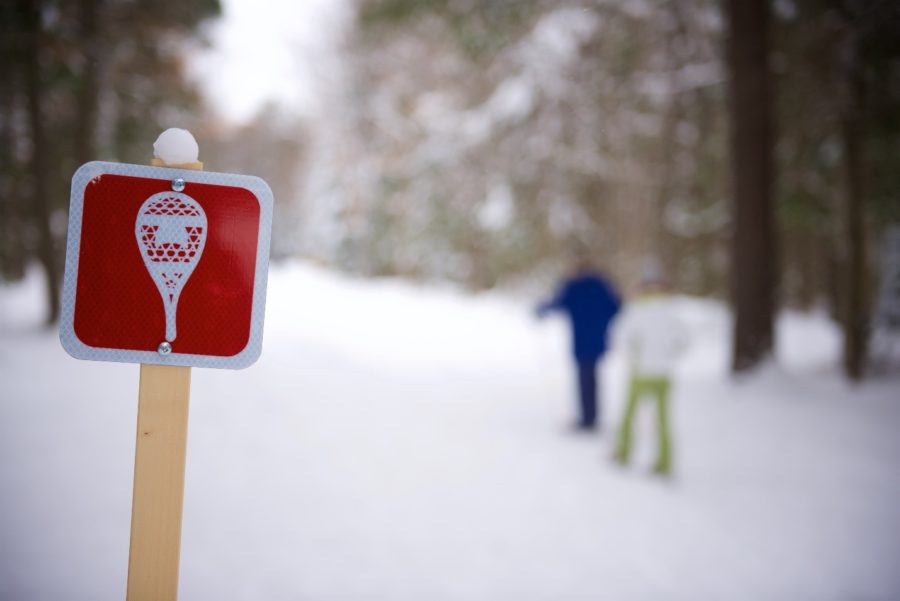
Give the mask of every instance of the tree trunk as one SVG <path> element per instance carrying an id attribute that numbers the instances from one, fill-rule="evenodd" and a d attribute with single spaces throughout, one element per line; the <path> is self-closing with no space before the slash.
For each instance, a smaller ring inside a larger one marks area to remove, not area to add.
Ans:
<path id="1" fill-rule="evenodd" d="M 845 39 L 841 60 L 841 75 L 844 93 L 841 104 L 841 135 L 843 146 L 844 185 L 840 253 L 841 293 L 840 314 L 844 337 L 843 352 L 843 362 L 846 375 L 853 380 L 860 380 L 864 374 L 867 350 L 867 265 L 865 247 L 865 238 L 863 166 L 862 82 L 858 75 L 856 37 L 851 30 Z"/>
<path id="2" fill-rule="evenodd" d="M 53 234 L 50 224 L 50 213 L 48 193 L 48 159 L 42 108 L 42 90 L 40 78 L 40 58 L 42 46 L 41 0 L 22 0 L 21 5 L 26 34 L 23 63 L 27 101 L 28 122 L 32 141 L 32 154 L 30 164 L 32 183 L 32 214 L 38 233 L 38 257 L 44 268 L 46 279 L 46 296 L 48 307 L 46 321 L 48 325 L 56 322 L 59 317 L 60 285 Z"/>
<path id="3" fill-rule="evenodd" d="M 17 280 L 24 277 L 28 261 L 28 250 L 22 240 L 22 233 L 27 227 L 23 214 L 23 204 L 20 199 L 20 184 L 16 174 L 18 167 L 17 157 L 13 153 L 16 141 L 16 134 L 13 127 L 17 116 L 21 115 L 17 94 L 19 90 L 16 84 L 18 75 L 14 67 L 21 53 L 19 38 L 9 33 L 7 28 L 0 36 L 0 149 L 4 149 L 0 154 L 0 279 Z M 0 22 L 16 25 L 18 21 L 13 7 L 0 5 Z"/>
<path id="4" fill-rule="evenodd" d="M 80 43 L 84 56 L 84 65 L 78 85 L 77 107 L 78 121 L 76 125 L 76 158 L 79 165 L 95 159 L 95 139 L 97 127 L 99 75 L 100 69 L 100 53 L 98 31 L 98 17 L 100 10 L 100 0 L 79 0 L 80 26 Z"/>
<path id="5" fill-rule="evenodd" d="M 730 24 L 727 50 L 730 72 L 731 149 L 733 200 L 731 291 L 734 317 L 732 370 L 737 373 L 750 370 L 771 354 L 774 342 L 774 317 L 776 306 L 776 245 L 772 195 L 774 170 L 772 148 L 773 128 L 772 119 L 771 80 L 768 62 L 769 38 L 768 3 L 764 0 L 726 0 Z"/>

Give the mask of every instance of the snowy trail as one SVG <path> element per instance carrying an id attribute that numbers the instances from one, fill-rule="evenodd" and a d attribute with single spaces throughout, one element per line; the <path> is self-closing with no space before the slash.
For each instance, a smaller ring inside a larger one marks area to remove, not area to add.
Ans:
<path id="1" fill-rule="evenodd" d="M 751 381 L 733 384 L 724 377 L 724 315 L 716 305 L 685 300 L 683 309 L 697 340 L 681 370 L 674 404 L 678 477 L 668 485 L 646 476 L 646 464 L 618 470 L 608 462 L 611 434 L 573 438 L 562 431 L 570 410 L 570 386 L 562 323 L 532 323 L 527 306 L 492 296 L 476 297 L 392 282 L 356 283 L 300 264 L 273 270 L 263 359 L 242 372 L 195 370 L 193 376 L 182 555 L 182 600 L 688 600 L 888 600 L 900 598 L 900 509 L 896 501 L 900 492 L 898 379 L 849 388 L 832 371 L 838 341 L 829 325 L 813 317 L 785 317 L 781 368 L 772 368 Z M 32 285 L 0 291 L 0 486 L 0 600 L 122 599 L 125 591 L 138 367 L 74 361 L 63 354 L 54 333 L 38 331 L 38 289 Z M 624 386 L 621 360 L 613 355 L 604 368 L 608 421 L 616 422 Z M 645 464 L 652 450 L 645 445 L 638 454 Z"/>

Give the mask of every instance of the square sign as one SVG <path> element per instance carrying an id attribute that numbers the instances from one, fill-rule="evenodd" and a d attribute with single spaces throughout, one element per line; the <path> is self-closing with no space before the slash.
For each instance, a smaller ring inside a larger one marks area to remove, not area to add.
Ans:
<path id="1" fill-rule="evenodd" d="M 261 351 L 273 205 L 272 191 L 262 179 L 250 176 L 106 162 L 89 162 L 78 169 L 72 180 L 60 337 L 64 349 L 77 359 L 223 368 L 243 368 L 255 362 Z"/>

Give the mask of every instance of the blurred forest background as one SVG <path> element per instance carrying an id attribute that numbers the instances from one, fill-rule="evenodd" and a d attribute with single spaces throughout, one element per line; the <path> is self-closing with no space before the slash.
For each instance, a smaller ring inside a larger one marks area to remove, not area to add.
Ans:
<path id="1" fill-rule="evenodd" d="M 825 309 L 843 326 L 847 376 L 862 378 L 878 310 L 886 233 L 900 222 L 900 4 L 887 0 L 779 0 L 768 2 L 729 0 L 356 0 L 336 56 L 321 59 L 329 73 L 321 92 L 326 111 L 311 116 L 274 103 L 244 124 L 218 119 L 186 72 L 186 57 L 205 44 L 205 29 L 222 11 L 216 0 L 18 0 L 0 3 L 0 270 L 6 281 L 21 279 L 31 263 L 40 263 L 47 276 L 48 322 L 55 323 L 64 255 L 69 181 L 78 165 L 96 159 L 147 164 L 155 137 L 168 126 L 194 131 L 207 169 L 257 174 L 271 183 L 277 201 L 273 258 L 303 256 L 355 274 L 457 282 L 469 288 L 544 288 L 568 269 L 574 247 L 588 248 L 624 291 L 632 291 L 648 256 L 660 259 L 677 292 L 726 299 L 735 309 L 733 369 L 748 370 L 766 358 L 773 348 L 778 308 Z"/>

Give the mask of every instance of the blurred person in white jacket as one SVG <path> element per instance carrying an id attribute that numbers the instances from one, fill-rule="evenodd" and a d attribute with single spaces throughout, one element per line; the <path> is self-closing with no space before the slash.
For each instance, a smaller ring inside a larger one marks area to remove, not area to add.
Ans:
<path id="1" fill-rule="evenodd" d="M 677 360 L 687 345 L 687 331 L 675 313 L 670 287 L 658 267 L 651 263 L 645 270 L 640 283 L 639 297 L 627 306 L 617 325 L 614 342 L 624 349 L 631 373 L 628 397 L 620 428 L 614 460 L 624 465 L 628 462 L 632 446 L 633 423 L 639 402 L 643 397 L 651 397 L 656 401 L 658 452 L 657 460 L 653 467 L 654 474 L 669 475 L 672 469 L 672 455 L 669 416 L 669 400 L 671 389 L 671 375 Z"/>

